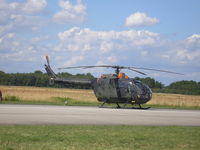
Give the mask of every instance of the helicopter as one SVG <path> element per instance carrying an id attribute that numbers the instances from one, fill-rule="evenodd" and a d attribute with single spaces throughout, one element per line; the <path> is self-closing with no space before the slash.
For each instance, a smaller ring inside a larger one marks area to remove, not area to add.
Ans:
<path id="1" fill-rule="evenodd" d="M 125 108 L 127 104 L 131 104 L 132 106 L 137 105 L 139 106 L 139 109 L 147 109 L 151 107 L 145 108 L 144 108 L 140 105 L 146 103 L 151 100 L 152 96 L 152 91 L 149 87 L 149 86 L 142 82 L 133 78 L 129 78 L 125 73 L 121 72 L 122 69 L 125 69 L 133 71 L 143 75 L 147 75 L 143 72 L 139 71 L 140 70 L 145 70 L 156 71 L 175 74 L 180 74 L 182 73 L 178 73 L 169 71 L 155 69 L 136 67 L 132 67 L 109 65 L 87 66 L 77 66 L 73 67 L 57 68 L 60 69 L 75 69 L 80 68 L 84 69 L 93 68 L 111 68 L 115 69 L 115 73 L 113 74 L 102 74 L 101 77 L 93 79 L 82 79 L 62 78 L 57 76 L 51 68 L 50 65 L 49 58 L 47 55 L 46 58 L 47 64 L 45 64 L 45 69 L 47 73 L 50 78 L 50 83 L 53 84 L 55 83 L 60 84 L 81 84 L 89 86 L 91 86 L 98 101 L 102 103 L 100 107 L 103 107 L 105 103 L 110 104 L 115 104 L 118 106 L 115 108 L 121 108 L 120 104 L 123 104 L 124 109 Z M 136 107 L 131 107 L 134 108 Z"/>

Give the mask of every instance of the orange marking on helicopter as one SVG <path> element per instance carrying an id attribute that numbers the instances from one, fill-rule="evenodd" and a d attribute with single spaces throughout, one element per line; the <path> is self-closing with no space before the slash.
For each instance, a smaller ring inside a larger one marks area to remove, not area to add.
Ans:
<path id="1" fill-rule="evenodd" d="M 129 78 L 125 73 L 121 72 L 118 74 L 118 78 L 128 79 Z"/>

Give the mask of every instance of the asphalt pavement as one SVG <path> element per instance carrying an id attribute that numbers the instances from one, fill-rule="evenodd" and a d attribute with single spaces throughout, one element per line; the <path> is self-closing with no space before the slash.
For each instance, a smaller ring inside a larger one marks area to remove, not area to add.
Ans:
<path id="1" fill-rule="evenodd" d="M 186 110 L 164 109 L 158 109 L 152 108 L 147 110 L 129 109 L 100 108 L 98 107 L 74 106 L 62 106 L 40 105 L 23 105 L 15 104 L 17 105 L 11 104 L 0 104 L 0 125 L 55 125 L 53 124 L 60 125 L 70 124 L 77 125 L 130 125 L 165 126 L 200 126 L 200 110 Z"/>

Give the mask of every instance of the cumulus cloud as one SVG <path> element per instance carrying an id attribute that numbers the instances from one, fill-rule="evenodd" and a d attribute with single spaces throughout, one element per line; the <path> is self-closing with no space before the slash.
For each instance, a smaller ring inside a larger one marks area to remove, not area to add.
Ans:
<path id="1" fill-rule="evenodd" d="M 77 0 L 77 3 L 74 5 L 72 5 L 69 1 L 61 0 L 60 0 L 59 5 L 61 9 L 60 11 L 53 15 L 53 19 L 56 23 L 67 24 L 72 24 L 83 23 L 86 19 L 87 14 L 86 9 L 87 8 L 86 5 L 81 2 L 81 0 Z"/>
<path id="2" fill-rule="evenodd" d="M 45 19 L 41 16 L 45 9 L 47 4 L 46 0 L 29 0 L 21 2 L 8 2 L 4 0 L 0 0 L 0 15 L 1 13 L 0 22 L 0 63 L 1 69 L 5 70 L 9 70 L 15 71 L 19 69 L 24 72 L 27 67 L 24 66 L 29 62 L 35 62 L 42 55 L 46 48 L 38 44 L 36 39 L 31 41 L 32 40 L 22 37 L 25 35 L 29 34 L 27 37 L 32 36 L 29 31 L 37 30 L 45 24 Z M 10 67 L 9 64 L 13 64 Z"/>
<path id="3" fill-rule="evenodd" d="M 183 48 L 185 49 L 178 50 L 177 53 L 177 57 L 178 55 L 180 59 L 184 61 L 185 59 L 186 63 L 190 63 L 190 61 L 199 60 L 199 63 L 200 63 L 199 57 L 200 59 L 200 35 L 196 34 L 195 34 L 189 37 L 180 44 L 185 47 Z"/>
<path id="4" fill-rule="evenodd" d="M 124 25 L 128 27 L 133 27 L 148 26 L 153 25 L 159 23 L 159 20 L 157 18 L 153 18 L 148 16 L 144 13 L 140 12 L 135 12 L 137 13 L 132 14 L 126 18 L 125 23 Z"/>
<path id="5" fill-rule="evenodd" d="M 171 63 L 175 65 L 189 68 L 188 65 L 191 68 L 200 68 L 199 63 L 200 65 L 199 57 L 200 59 L 200 35 L 196 34 L 193 35 L 183 40 L 177 41 L 172 41 L 169 43 L 167 43 L 167 42 L 162 45 L 163 49 L 166 49 L 166 50 L 162 52 L 163 53 L 159 55 L 170 64 L 172 64 Z M 165 47 L 169 47 L 167 49 Z M 165 44 L 166 46 L 164 47 Z"/>
<path id="6" fill-rule="evenodd" d="M 48 46 L 41 45 L 41 40 L 44 40 L 48 38 L 46 37 L 35 37 L 31 39 L 30 40 L 26 39 L 19 38 L 19 36 L 13 33 L 10 33 L 5 35 L 0 38 L 0 60 L 2 60 L 10 62 L 14 61 L 21 62 L 35 61 L 39 58 L 38 57 L 42 56 L 46 53 L 49 48 Z"/>
<path id="7" fill-rule="evenodd" d="M 186 44 L 186 48 L 187 47 L 197 50 L 195 49 L 200 49 L 200 34 L 193 34 L 193 35 L 189 37 L 185 40 Z"/>
<path id="8" fill-rule="evenodd" d="M 24 2 L 11 2 L 9 3 L 4 0 L 0 0 L 0 11 L 1 15 L 0 22 L 0 35 L 2 35 L 10 32 L 22 30 L 27 29 L 35 30 L 41 27 L 44 23 L 45 22 L 43 17 L 40 16 L 41 13 L 44 12 L 45 8 L 46 8 L 47 4 L 46 0 L 28 0 Z"/>
<path id="9" fill-rule="evenodd" d="M 156 42 L 159 37 L 159 35 L 160 34 L 147 31 L 142 31 L 130 30 L 118 32 L 116 31 L 106 31 L 108 32 L 102 31 L 95 31 L 87 28 L 83 29 L 82 29 L 78 27 L 75 27 L 60 33 L 59 32 L 58 36 L 60 40 L 60 48 L 69 51 L 88 51 L 97 50 L 102 53 L 109 53 L 113 51 L 114 50 L 125 50 L 130 49 L 130 47 L 138 48 L 139 47 L 143 46 L 152 45 Z"/>
<path id="10" fill-rule="evenodd" d="M 27 2 L 23 4 L 22 8 L 22 12 L 23 11 L 26 13 L 32 14 L 36 14 L 41 12 L 45 10 L 43 9 L 45 9 L 47 5 L 47 1 L 45 0 L 28 0 Z"/>
<path id="11" fill-rule="evenodd" d="M 81 62 L 84 58 L 83 56 L 75 56 L 73 57 L 69 60 L 65 61 L 62 66 L 68 67 L 73 66 L 73 65 L 79 63 L 77 62 Z"/>
<path id="12" fill-rule="evenodd" d="M 25 15 L 29 14 L 33 15 L 43 12 L 47 5 L 47 1 L 45 0 L 28 0 L 24 2 L 11 2 L 9 3 L 4 0 L 0 0 L 1 5 L 0 6 L 0 11 L 5 12 L 9 14 L 27 14 Z"/>
<path id="13" fill-rule="evenodd" d="M 55 48 L 58 53 L 66 58 L 58 62 L 62 62 L 67 59 L 71 60 L 71 58 L 81 55 L 85 57 L 82 60 L 72 64 L 75 65 L 81 65 L 84 63 L 85 65 L 112 64 L 126 65 L 130 63 L 134 65 L 135 62 L 139 62 L 144 56 L 148 54 L 148 51 L 152 51 L 150 48 L 155 46 L 159 42 L 160 36 L 158 33 L 147 31 L 127 30 L 123 31 L 100 31 L 92 30 L 88 28 L 84 28 L 82 29 L 78 27 L 74 27 L 59 33 L 58 36 L 60 42 Z M 59 63 L 59 66 L 62 66 L 63 63 Z"/>

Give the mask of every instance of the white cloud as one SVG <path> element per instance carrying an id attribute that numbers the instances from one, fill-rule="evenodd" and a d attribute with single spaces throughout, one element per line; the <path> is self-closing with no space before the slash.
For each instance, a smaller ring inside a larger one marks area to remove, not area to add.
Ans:
<path id="1" fill-rule="evenodd" d="M 24 6 L 23 5 L 22 9 L 25 13 L 32 14 L 36 14 L 42 12 L 43 12 L 47 5 L 47 1 L 45 0 L 27 0 L 27 2 L 23 4 Z"/>
<path id="2" fill-rule="evenodd" d="M 113 50 L 114 44 L 111 42 L 102 41 L 100 45 L 100 51 L 104 53 L 107 53 Z"/>
<path id="3" fill-rule="evenodd" d="M 0 37 L 0 63 L 6 63 L 2 66 L 0 65 L 2 67 L 6 67 L 5 70 L 10 68 L 11 69 L 15 70 L 16 69 L 24 69 L 22 66 L 28 65 L 29 62 L 36 63 L 40 62 L 40 57 L 47 53 L 47 52 L 50 48 L 50 47 L 40 44 L 46 40 L 48 40 L 48 37 L 44 36 L 45 37 L 33 37 L 32 39 L 28 39 L 20 37 L 18 34 L 14 33 L 6 33 Z M 15 63 L 19 63 L 20 65 L 16 68 L 12 67 Z M 7 63 L 12 65 L 11 66 L 7 68 L 5 64 Z"/>
<path id="4" fill-rule="evenodd" d="M 64 62 L 62 66 L 64 67 L 68 67 L 72 66 L 77 63 L 82 61 L 84 58 L 83 56 L 73 56 L 71 59 L 65 62 Z"/>
<path id="5" fill-rule="evenodd" d="M 83 23 L 86 19 L 87 14 L 86 9 L 87 9 L 86 5 L 81 2 L 81 0 L 77 0 L 77 3 L 74 5 L 72 5 L 69 1 L 61 0 L 60 0 L 59 5 L 61 8 L 61 10 L 55 14 L 53 15 L 53 19 L 56 23 L 67 24 L 72 24 Z"/>
<path id="6" fill-rule="evenodd" d="M 186 43 L 186 47 L 191 48 L 189 49 L 195 50 L 200 49 L 200 34 L 193 34 L 193 35 L 187 38 L 184 42 Z"/>
<path id="7" fill-rule="evenodd" d="M 12 45 L 16 45 L 17 42 L 15 42 L 15 36 L 17 36 L 13 33 L 9 33 L 7 34 L 6 34 L 0 37 L 0 52 L 3 51 L 8 50 L 6 49 L 13 50 L 13 48 L 9 46 Z"/>
<path id="8" fill-rule="evenodd" d="M 178 65 L 183 65 L 199 66 L 200 62 L 200 35 L 196 34 L 185 39 L 185 40 L 168 43 L 164 44 L 167 46 L 170 46 L 170 48 L 166 50 L 168 51 L 163 52 L 162 58 L 167 59 L 167 60 L 172 62 Z"/>
<path id="9" fill-rule="evenodd" d="M 136 65 L 137 62 L 141 62 L 142 57 L 148 57 L 148 51 L 152 51 L 149 48 L 156 45 L 156 43 L 159 43 L 160 35 L 157 33 L 146 31 L 126 30 L 128 31 L 97 31 L 86 28 L 82 29 L 78 27 L 73 28 L 69 29 L 62 32 L 58 33 L 58 37 L 61 42 L 56 47 L 57 54 L 61 55 L 66 58 L 58 62 L 58 66 L 62 66 L 63 64 L 62 62 L 66 60 L 70 60 L 66 65 L 70 66 L 70 64 L 77 65 L 95 65 L 104 64 L 117 65 L 115 64 L 124 65 L 130 65 L 129 63 Z M 74 56 L 75 57 L 80 55 L 85 57 L 80 61 L 75 61 L 71 60 Z"/>
<path id="10" fill-rule="evenodd" d="M 159 20 L 157 18 L 153 18 L 148 16 L 144 13 L 140 12 L 135 12 L 137 13 L 132 14 L 128 17 L 127 17 L 125 22 L 125 26 L 132 27 L 147 26 L 153 25 L 159 23 Z"/>
<path id="11" fill-rule="evenodd" d="M 200 55 L 198 53 L 194 53 L 190 51 L 185 49 L 180 49 L 182 50 L 177 50 L 175 54 L 175 59 L 173 56 L 173 61 L 177 63 L 178 64 L 187 65 L 188 63 L 192 63 L 192 62 L 196 56 L 196 58 L 199 58 Z"/>
<path id="12" fill-rule="evenodd" d="M 97 50 L 102 53 L 109 53 L 113 51 L 114 50 L 118 51 L 119 50 L 125 50 L 135 47 L 132 50 L 139 48 L 137 47 L 145 46 L 149 46 L 154 44 L 159 38 L 159 34 L 147 31 L 141 31 L 131 30 L 118 32 L 116 31 L 106 31 L 108 32 L 102 31 L 95 31 L 87 28 L 83 29 L 77 28 L 79 27 L 75 27 L 60 33 L 59 32 L 58 36 L 61 42 L 60 43 L 59 47 L 63 50 L 63 49 L 67 51 L 95 51 Z"/>
<path id="13" fill-rule="evenodd" d="M 6 13 L 10 15 L 15 14 L 22 14 L 29 15 L 27 14 L 35 15 L 44 11 L 47 5 L 47 1 L 45 0 L 28 0 L 24 2 L 13 2 L 7 3 L 5 0 L 1 0 L 0 3 L 1 3 L 0 7 L 0 11 L 6 12 Z"/>
<path id="14" fill-rule="evenodd" d="M 44 23 L 45 25 L 45 20 L 41 15 L 42 11 L 43 13 L 45 9 L 47 5 L 47 4 L 46 0 L 28 0 L 24 2 L 11 2 L 9 3 L 3 0 L 1 0 L 0 3 L 0 11 L 1 15 L 0 22 L 0 36 L 7 33 L 15 31 L 23 31 L 27 29 L 36 30 L 40 28 Z"/>
<path id="15" fill-rule="evenodd" d="M 176 55 L 179 59 L 187 61 L 187 60 L 191 60 L 195 57 L 193 56 L 192 55 L 190 52 L 187 51 L 189 50 L 183 49 L 181 50 L 177 50 Z M 183 62 L 183 61 L 182 60 L 182 62 Z"/>
<path id="16" fill-rule="evenodd" d="M 108 56 L 107 58 L 108 62 L 112 63 L 112 64 L 117 62 L 117 58 L 114 56 Z"/>
<path id="17" fill-rule="evenodd" d="M 198 34 L 194 34 L 186 39 L 191 40 L 192 40 L 192 41 L 196 39 L 200 39 L 200 35 Z"/>

